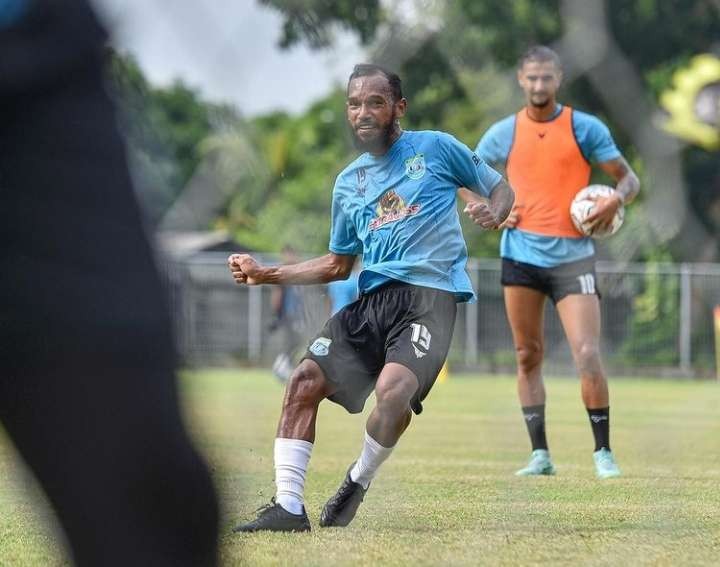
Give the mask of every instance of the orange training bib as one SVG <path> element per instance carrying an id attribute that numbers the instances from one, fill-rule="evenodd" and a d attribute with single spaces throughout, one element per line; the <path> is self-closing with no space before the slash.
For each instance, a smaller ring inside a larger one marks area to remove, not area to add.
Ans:
<path id="1" fill-rule="evenodd" d="M 508 180 L 515 191 L 519 217 L 518 229 L 549 236 L 578 238 L 582 236 L 573 225 L 569 213 L 570 204 L 578 191 L 589 184 L 591 169 L 590 165 L 583 155 L 575 138 L 572 126 L 572 109 L 564 106 L 559 115 L 550 121 L 538 122 L 529 118 L 524 107 L 516 116 L 514 138 L 507 162 Z"/>

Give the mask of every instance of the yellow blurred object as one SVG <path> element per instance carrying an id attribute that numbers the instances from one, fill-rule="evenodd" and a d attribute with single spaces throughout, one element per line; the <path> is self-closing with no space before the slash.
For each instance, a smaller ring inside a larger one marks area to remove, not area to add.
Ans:
<path id="1" fill-rule="evenodd" d="M 715 340 L 716 364 L 716 376 L 719 381 L 720 379 L 720 304 L 714 308 L 714 318 Z"/>
<path id="2" fill-rule="evenodd" d="M 711 54 L 701 54 L 692 58 L 689 66 L 679 70 L 673 75 L 673 88 L 662 93 L 660 102 L 670 115 L 668 119 L 663 125 L 664 129 L 678 137 L 709 150 L 720 149 L 720 58 Z"/>
<path id="3" fill-rule="evenodd" d="M 445 361 L 439 373 L 437 378 L 437 382 L 441 384 L 446 382 L 449 378 L 450 375 L 447 361 Z"/>

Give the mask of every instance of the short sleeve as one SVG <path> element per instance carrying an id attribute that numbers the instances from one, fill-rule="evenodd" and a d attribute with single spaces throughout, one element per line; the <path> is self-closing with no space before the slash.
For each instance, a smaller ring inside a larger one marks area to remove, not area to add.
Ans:
<path id="1" fill-rule="evenodd" d="M 339 180 L 338 178 L 333 193 L 333 197 L 331 211 L 331 225 L 329 249 L 332 253 L 347 255 L 355 255 L 362 254 L 363 248 L 362 243 L 358 237 L 355 226 L 343 207 L 342 200 L 345 194 L 339 186 Z"/>
<path id="2" fill-rule="evenodd" d="M 584 156 L 592 163 L 599 163 L 615 159 L 621 157 L 621 153 L 617 147 L 607 126 L 594 116 L 581 112 L 573 111 L 573 126 L 576 138 Z"/>
<path id="3" fill-rule="evenodd" d="M 438 136 L 438 142 L 440 146 L 440 151 L 449 176 L 458 184 L 486 197 L 490 196 L 493 190 L 502 179 L 501 175 L 487 164 L 481 157 L 450 135 L 446 134 Z"/>
<path id="4" fill-rule="evenodd" d="M 498 147 L 495 139 L 486 132 L 484 136 L 480 140 L 476 148 L 475 153 L 484 161 L 488 163 L 497 163 L 500 161 Z"/>
<path id="5" fill-rule="evenodd" d="M 487 130 L 478 143 L 475 151 L 482 160 L 494 166 L 505 166 L 512 144 L 515 125 L 515 116 L 512 115 L 494 124 Z"/>

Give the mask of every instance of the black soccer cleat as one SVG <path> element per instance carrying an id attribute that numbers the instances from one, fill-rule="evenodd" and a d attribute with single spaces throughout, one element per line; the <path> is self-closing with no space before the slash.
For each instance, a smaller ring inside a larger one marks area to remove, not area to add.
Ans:
<path id="1" fill-rule="evenodd" d="M 257 514 L 257 518 L 250 522 L 239 525 L 233 529 L 234 533 L 265 531 L 292 532 L 307 532 L 312 529 L 304 508 L 301 514 L 293 514 L 286 510 L 279 504 L 273 498 L 270 503 L 256 510 Z"/>
<path id="2" fill-rule="evenodd" d="M 350 473 L 354 465 L 354 462 L 348 470 L 345 477 L 336 494 L 327 501 L 321 513 L 320 522 L 320 527 L 345 527 L 352 521 L 356 514 L 357 510 L 367 491 L 362 485 L 351 480 Z"/>

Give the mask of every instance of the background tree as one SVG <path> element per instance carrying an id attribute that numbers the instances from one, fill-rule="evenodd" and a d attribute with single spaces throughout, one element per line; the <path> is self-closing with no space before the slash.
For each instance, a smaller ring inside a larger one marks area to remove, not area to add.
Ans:
<path id="1" fill-rule="evenodd" d="M 333 40 L 333 27 L 339 27 L 356 33 L 363 45 L 369 44 L 374 37 L 382 18 L 382 13 L 379 0 L 365 0 L 360 2 L 353 0 L 306 0 L 298 2 L 297 0 L 260 0 L 261 4 L 275 8 L 282 14 L 284 19 L 282 35 L 278 44 L 284 49 L 303 41 L 313 48 L 329 47 Z"/>
<path id="2" fill-rule="evenodd" d="M 334 176 L 354 155 L 345 124 L 343 91 L 333 92 L 296 117 L 279 112 L 243 120 L 236 110 L 217 107 L 180 82 L 164 88 L 150 86 L 131 57 L 113 57 L 112 74 L 120 90 L 133 160 L 139 165 L 141 189 L 154 217 L 159 218 L 185 186 L 201 162 L 210 165 L 224 196 L 212 225 L 226 227 L 262 250 L 279 250 L 287 239 L 305 243 L 308 252 L 321 252 L 326 246 L 330 199 Z M 455 2 L 417 1 L 382 5 L 378 0 L 329 2 L 322 0 L 258 0 L 280 12 L 285 22 L 279 44 L 286 48 L 302 42 L 319 49 L 331 44 L 338 29 L 351 30 L 369 50 L 369 58 L 400 71 L 410 106 L 404 124 L 407 129 L 435 129 L 449 131 L 472 148 L 492 121 L 518 109 L 523 102 L 514 77 L 517 58 L 531 44 L 541 42 L 561 47 L 566 31 L 567 3 L 560 0 L 459 0 Z M 627 227 L 600 249 L 604 256 L 651 260 L 656 249 L 670 253 L 674 259 L 717 258 L 720 229 L 720 159 L 700 148 L 688 147 L 683 151 L 685 198 L 694 214 L 680 231 L 693 244 L 689 247 L 658 241 L 657 217 L 641 203 L 655 189 L 651 175 L 625 124 L 608 105 L 601 85 L 570 69 L 561 100 L 599 116 L 609 124 L 617 141 L 645 183 L 640 204 L 628 209 Z M 696 53 L 712 50 L 720 24 L 720 8 L 714 3 L 697 0 L 606 0 L 606 17 L 612 39 L 637 72 L 646 100 L 652 102 L 671 84 L 673 73 Z M 477 256 L 497 256 L 497 234 L 467 229 L 470 253 Z M 697 229 L 706 236 L 694 236 Z"/>
<path id="3" fill-rule="evenodd" d="M 353 10 L 343 2 L 332 8 L 320 0 L 301 3 L 280 0 L 264 1 L 281 12 L 294 33 L 285 35 L 281 44 L 285 46 L 304 41 L 312 47 L 322 47 L 332 40 L 331 28 L 339 25 L 357 33 L 362 42 L 371 46 L 376 61 L 389 63 L 400 71 L 405 80 L 410 109 L 405 125 L 410 128 L 433 128 L 449 130 L 472 147 L 488 123 L 487 117 L 497 118 L 517 108 L 517 98 L 509 95 L 501 112 L 485 113 L 482 104 L 467 103 L 482 94 L 468 88 L 474 75 L 495 75 L 494 84 L 505 93 L 514 81 L 514 70 L 518 57 L 530 45 L 538 43 L 558 45 L 567 32 L 563 1 L 559 0 L 459 0 L 455 2 L 425 2 L 403 3 L 403 13 L 393 15 L 390 4 L 381 9 L 376 1 L 355 3 Z M 720 5 L 702 0 L 606 0 L 603 4 L 611 37 L 637 73 L 649 101 L 655 100 L 670 84 L 673 72 L 688 61 L 691 55 L 715 49 L 720 25 Z M 720 209 L 720 194 L 717 190 L 720 176 L 720 161 L 700 148 L 688 147 L 682 155 L 686 169 L 687 197 L 692 214 L 686 222 L 693 224 L 700 221 L 715 238 L 700 246 L 694 246 L 694 233 L 687 242 L 687 228 L 678 232 L 684 245 L 670 243 L 669 250 L 678 258 L 717 259 L 720 236 L 720 216 L 711 212 Z M 609 124 L 617 141 L 635 167 L 645 170 L 625 124 L 611 110 L 606 100 L 585 74 L 570 75 L 564 87 L 563 100 L 599 116 Z M 659 238 L 650 234 L 646 245 L 634 251 L 635 259 L 648 259 Z M 643 179 L 646 193 L 652 189 L 652 178 Z M 420 25 L 423 19 L 431 21 L 432 25 Z M 491 103 L 487 111 L 498 111 Z"/>
<path id="4" fill-rule="evenodd" d="M 156 87 L 149 83 L 133 57 L 112 52 L 108 54 L 110 85 L 120 103 L 120 121 L 129 142 L 129 152 L 140 194 L 152 223 L 156 224 L 186 185 L 201 161 L 200 144 L 211 132 L 211 118 L 214 112 L 227 112 L 227 108 L 203 101 L 197 92 L 178 80 L 168 87 Z"/>
<path id="5" fill-rule="evenodd" d="M 638 74 L 648 101 L 656 101 L 661 92 L 670 87 L 673 72 L 687 63 L 692 55 L 717 49 L 717 31 L 720 27 L 720 5 L 702 0 L 605 0 L 604 5 L 611 38 Z M 489 64 L 502 66 L 510 72 L 514 70 L 518 58 L 529 45 L 539 43 L 562 46 L 561 40 L 568 31 L 562 2 L 558 0 L 518 0 L 514 2 L 460 0 L 445 4 L 444 24 L 440 32 L 442 45 L 450 60 L 465 68 L 479 69 Z M 720 160 L 709 152 L 690 145 L 683 151 L 682 160 L 685 169 L 686 196 L 691 212 L 677 242 L 668 245 L 675 259 L 718 259 L 720 255 L 720 216 L 711 212 L 720 209 L 720 193 L 717 188 L 720 175 Z M 641 171 L 645 170 L 625 124 L 610 108 L 598 88 L 584 75 L 571 76 L 564 86 L 563 99 L 584 110 L 598 115 L 609 124 L 617 141 L 636 168 Z M 658 244 L 657 239 L 651 238 L 635 255 L 636 259 L 648 259 Z M 695 242 L 698 222 L 714 237 L 700 245 Z M 653 189 L 652 179 L 645 178 L 641 202 Z M 681 242 L 690 229 L 694 234 Z M 572 60 L 572 53 L 560 53 Z"/>

